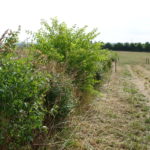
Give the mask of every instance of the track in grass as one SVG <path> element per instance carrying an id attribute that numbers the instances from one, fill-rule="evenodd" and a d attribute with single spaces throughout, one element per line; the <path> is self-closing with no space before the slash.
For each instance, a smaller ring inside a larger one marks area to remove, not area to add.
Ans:
<path id="1" fill-rule="evenodd" d="M 49 150 L 57 150 L 55 149 L 64 150 L 121 150 L 150 150 L 150 119 L 149 90 L 150 88 L 146 85 L 149 80 L 149 70 L 142 68 L 144 64 L 135 64 L 131 62 L 127 63 L 121 62 L 117 68 L 117 72 L 115 72 L 113 68 L 110 78 L 104 85 L 100 90 L 103 96 L 94 99 L 92 103 L 87 105 L 85 110 L 80 113 L 76 115 L 71 116 L 64 130 L 57 134 L 55 138 L 50 142 L 52 146 L 49 147 Z"/>
<path id="2" fill-rule="evenodd" d="M 149 81 L 147 84 L 147 78 L 145 78 L 145 74 L 142 73 L 140 69 L 140 71 L 138 70 L 137 72 L 136 67 L 137 66 L 132 67 L 135 69 L 131 69 L 133 68 L 129 65 L 127 65 L 128 70 L 131 74 L 133 79 L 132 78 L 133 85 L 134 83 L 139 90 L 141 94 L 142 93 L 150 102 L 150 90 L 149 83 L 150 85 Z M 141 69 L 144 70 L 144 69 L 145 68 Z"/>

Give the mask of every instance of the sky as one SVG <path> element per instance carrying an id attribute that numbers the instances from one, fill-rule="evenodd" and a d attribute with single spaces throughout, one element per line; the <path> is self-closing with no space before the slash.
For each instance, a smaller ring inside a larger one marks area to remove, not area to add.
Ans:
<path id="1" fill-rule="evenodd" d="M 17 29 L 18 25 L 21 25 L 22 30 L 20 36 L 20 41 L 26 40 L 27 36 L 24 31 L 29 30 L 35 32 L 40 28 L 40 23 L 41 19 L 50 20 L 50 18 L 57 17 L 59 21 L 64 21 L 70 26 L 75 24 L 79 27 L 83 27 L 84 25 L 88 25 L 90 31 L 94 28 L 97 28 L 100 33 L 96 40 L 106 42 L 113 42 L 111 43 L 120 42 L 150 42 L 150 0 L 0 0 L 0 36 L 7 28 L 13 29 Z"/>

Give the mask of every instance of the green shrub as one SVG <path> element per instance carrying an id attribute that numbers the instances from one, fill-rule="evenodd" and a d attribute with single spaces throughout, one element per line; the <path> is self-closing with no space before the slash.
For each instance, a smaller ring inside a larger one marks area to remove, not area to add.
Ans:
<path id="1" fill-rule="evenodd" d="M 79 28 L 75 26 L 71 27 L 72 28 L 67 27 L 67 26 L 64 22 L 60 23 L 59 24 L 58 20 L 55 18 L 51 20 L 51 25 L 49 25 L 46 21 L 42 21 L 41 23 L 42 27 L 41 28 L 38 32 L 34 34 L 36 44 L 34 44 L 34 48 L 37 49 L 41 50 L 43 53 L 49 56 L 49 59 L 59 60 L 63 61 L 67 59 L 69 53 L 72 51 L 79 49 L 87 49 L 85 50 L 94 49 L 99 49 L 100 45 L 103 45 L 100 43 L 92 43 L 92 41 L 98 34 L 96 29 L 88 33 L 86 33 L 86 30 L 87 26 L 83 27 L 84 28 Z"/>
<path id="2" fill-rule="evenodd" d="M 111 62 L 115 58 L 110 51 L 104 50 L 103 51 L 101 42 L 93 42 L 95 37 L 98 35 L 96 28 L 90 32 L 85 31 L 87 27 L 79 28 L 75 26 L 69 28 L 65 23 L 59 23 L 57 19 L 52 19 L 52 23 L 50 26 L 46 21 L 42 21 L 42 27 L 38 32 L 34 34 L 34 43 L 28 45 L 32 45 L 33 51 L 15 51 L 16 44 L 19 31 L 14 32 L 7 30 L 0 40 L 0 114 L 0 146 L 2 150 L 8 149 L 9 150 L 15 150 L 20 149 L 25 145 L 27 145 L 32 142 L 36 144 L 39 139 L 42 143 L 41 136 L 37 137 L 37 133 L 39 136 L 43 130 L 52 128 L 52 124 L 64 119 L 72 109 L 76 101 L 74 94 L 75 92 L 82 91 L 95 92 L 94 86 L 101 80 L 104 74 L 111 66 Z"/>
<path id="3" fill-rule="evenodd" d="M 55 123 L 60 120 L 63 120 L 72 109 L 75 103 L 74 92 L 72 81 L 65 73 L 61 73 L 53 72 L 53 70 L 57 70 L 56 68 L 58 63 L 54 63 L 55 59 L 51 65 L 47 60 L 47 57 L 37 50 L 33 51 L 18 50 L 14 51 L 16 46 L 17 36 L 18 32 L 10 32 L 7 36 L 8 30 L 1 39 L 0 56 L 0 120 L 0 146 L 2 150 L 18 150 L 29 144 L 37 143 L 39 137 L 44 139 L 44 135 L 43 132 L 48 130 L 52 128 L 50 123 Z M 41 143 L 44 140 L 40 139 Z M 58 68 L 62 65 L 58 66 Z"/>
<path id="4" fill-rule="evenodd" d="M 12 57 L 3 57 L 5 58 L 1 58 L 0 65 L 0 120 L 1 124 L 0 125 L 0 143 L 1 147 L 5 146 L 8 147 L 3 149 L 18 149 L 23 145 L 28 143 L 32 141 L 34 136 L 34 132 L 32 132 L 36 129 L 40 129 L 42 126 L 42 122 L 44 118 L 43 98 L 45 93 L 47 89 L 47 78 L 43 76 L 43 74 L 34 70 L 32 64 L 30 63 L 26 60 L 16 60 Z"/>
<path id="5" fill-rule="evenodd" d="M 66 78 L 64 74 L 53 74 L 49 83 L 50 85 L 50 87 L 46 94 L 46 97 L 45 106 L 49 115 L 52 116 L 57 119 L 62 118 L 64 119 L 67 115 L 72 109 L 73 108 L 75 103 L 75 99 L 73 91 L 73 87 L 72 82 L 68 77 Z"/>
<path id="6" fill-rule="evenodd" d="M 81 90 L 88 91 L 94 91 L 94 86 L 98 81 L 97 75 L 102 77 L 102 74 L 111 67 L 112 57 L 111 52 L 104 50 L 101 49 L 103 43 L 99 42 L 93 42 L 94 38 L 98 35 L 97 30 L 95 29 L 90 32 L 86 32 L 86 30 L 87 26 L 83 27 L 84 28 L 79 28 L 75 26 L 69 28 L 64 22 L 60 24 L 56 18 L 53 18 L 51 24 L 49 25 L 46 21 L 42 21 L 42 26 L 40 30 L 36 33 L 34 35 L 35 39 L 35 43 L 33 44 L 33 48 L 36 49 L 40 50 L 42 53 L 46 54 L 49 58 L 49 60 L 54 60 L 65 64 L 67 69 L 67 73 L 68 73 L 73 76 L 74 76 L 74 82 Z"/>
<path id="7" fill-rule="evenodd" d="M 106 70 L 106 66 L 108 65 L 108 61 L 110 61 L 108 56 L 106 52 L 106 51 L 103 50 L 102 52 L 98 50 L 89 50 L 89 51 L 85 49 L 81 49 L 71 52 L 68 58 L 68 72 L 70 73 L 74 73 L 75 75 L 75 83 L 81 87 L 81 89 L 86 90 L 92 90 L 94 86 L 98 81 L 98 79 L 96 79 L 96 74 L 102 75 Z"/>

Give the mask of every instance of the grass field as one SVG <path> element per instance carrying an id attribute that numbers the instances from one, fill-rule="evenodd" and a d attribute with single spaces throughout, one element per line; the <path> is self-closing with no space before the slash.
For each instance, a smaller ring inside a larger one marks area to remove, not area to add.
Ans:
<path id="1" fill-rule="evenodd" d="M 142 52 L 130 52 L 118 51 L 120 52 L 115 52 L 118 54 L 119 58 L 119 63 L 122 64 L 132 64 L 132 65 L 136 64 L 145 65 L 146 63 L 146 58 L 149 58 L 150 60 L 150 53 Z"/>

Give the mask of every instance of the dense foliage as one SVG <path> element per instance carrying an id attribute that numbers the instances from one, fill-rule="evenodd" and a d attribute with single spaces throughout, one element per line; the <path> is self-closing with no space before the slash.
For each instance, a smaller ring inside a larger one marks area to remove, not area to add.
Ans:
<path id="1" fill-rule="evenodd" d="M 150 43 L 148 42 L 144 43 L 105 43 L 103 47 L 111 50 L 121 51 L 119 50 L 126 51 L 133 51 L 137 52 L 135 51 L 144 52 L 150 52 Z"/>
<path id="2" fill-rule="evenodd" d="M 36 33 L 34 34 L 35 40 L 34 48 L 39 50 L 44 54 L 46 54 L 49 58 L 49 60 L 55 60 L 59 62 L 61 62 L 65 64 L 67 68 L 67 73 L 74 76 L 74 80 L 73 82 L 77 84 L 78 87 L 83 90 L 93 91 L 95 83 L 97 83 L 96 75 L 102 76 L 102 75 L 111 64 L 112 56 L 110 52 L 106 50 L 100 49 L 98 48 L 102 47 L 102 43 L 98 42 L 93 42 L 94 39 L 98 34 L 96 29 L 90 32 L 86 32 L 86 30 L 87 26 L 83 27 L 84 28 L 79 28 L 75 26 L 69 28 L 64 22 L 61 23 L 60 24 L 56 18 L 54 20 L 53 18 L 51 24 L 49 24 L 45 21 L 42 21 L 42 26 L 40 30 Z"/>
<path id="3" fill-rule="evenodd" d="M 73 107 L 75 102 L 73 92 L 73 87 L 70 79 L 65 77 L 64 73 L 54 73 L 47 69 L 43 69 L 45 64 L 45 57 L 42 57 L 37 51 L 29 52 L 15 51 L 18 32 L 12 32 L 8 33 L 6 31 L 2 38 L 1 46 L 0 61 L 0 118 L 0 146 L 2 150 L 19 150 L 30 143 L 34 144 L 37 140 L 36 139 L 39 134 L 44 132 L 46 133 L 50 127 L 49 125 L 53 123 L 52 121 L 56 118 L 60 119 L 61 117 L 63 120 Z M 8 43 L 7 47 L 4 46 Z"/>
<path id="4" fill-rule="evenodd" d="M 65 119 L 68 114 L 74 107 L 77 102 L 79 105 L 80 93 L 88 92 L 89 93 L 95 93 L 95 84 L 100 82 L 105 72 L 111 67 L 111 63 L 114 58 L 111 51 L 102 49 L 102 43 L 98 42 L 93 42 L 93 40 L 98 34 L 95 29 L 90 32 L 86 32 L 87 27 L 79 28 L 75 26 L 70 28 L 64 23 L 59 23 L 57 19 L 52 19 L 51 25 L 44 21 L 43 20 L 41 29 L 37 32 L 33 34 L 34 38 L 32 43 L 24 45 L 28 45 L 25 49 L 21 48 L 21 50 L 16 49 L 19 30 L 14 32 L 9 30 L 6 31 L 0 39 L 0 118 L 0 148 L 3 150 L 12 150 L 29 149 L 33 149 L 34 145 L 44 141 L 45 135 L 51 133 L 57 123 Z"/>
<path id="5" fill-rule="evenodd" d="M 9 145 L 9 148 L 16 148 L 22 144 L 27 142 L 31 142 L 32 140 L 33 134 L 33 130 L 42 127 L 42 122 L 44 117 L 43 98 L 43 94 L 46 89 L 46 85 L 47 83 L 46 79 L 41 73 L 37 72 L 33 69 L 32 64 L 29 63 L 24 60 L 15 60 L 11 57 L 9 58 L 1 58 L 0 77 L 0 81 L 1 79 L 0 86 L 0 123 L 1 121 L 0 128 L 0 144 Z"/>

